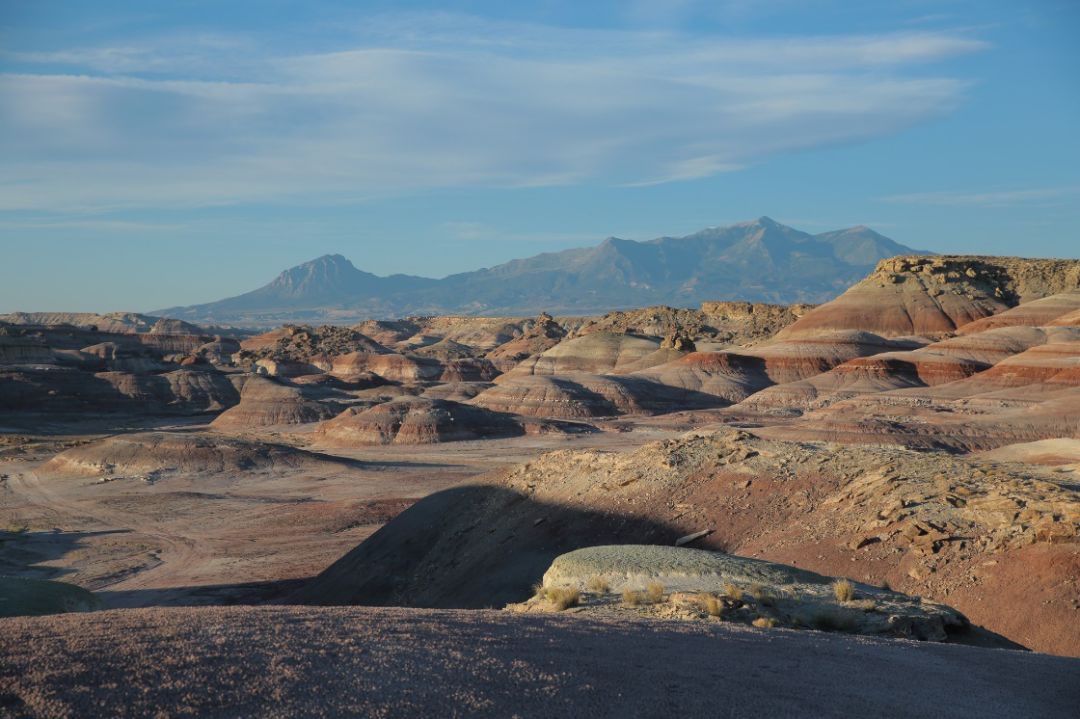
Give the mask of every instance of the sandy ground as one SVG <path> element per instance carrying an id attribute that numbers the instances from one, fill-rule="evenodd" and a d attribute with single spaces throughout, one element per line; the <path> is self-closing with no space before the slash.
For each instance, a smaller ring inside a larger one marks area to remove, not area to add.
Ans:
<path id="1" fill-rule="evenodd" d="M 133 476 L 108 481 L 50 473 L 41 465 L 71 443 L 93 440 L 92 434 L 41 437 L 23 450 L 0 452 L 0 574 L 66 581 L 97 592 L 108 608 L 257 602 L 290 591 L 298 581 L 317 574 L 418 499 L 506 465 L 525 461 L 552 449 L 596 447 L 624 450 L 656 438 L 675 436 L 682 428 L 678 423 L 567 437 L 556 435 L 429 445 L 318 449 L 350 462 L 334 469 L 170 475 L 152 482 Z M 310 438 L 304 431 L 245 433 L 246 438 L 307 446 Z M 206 428 L 187 426 L 186 431 L 206 432 Z"/>
<path id="2" fill-rule="evenodd" d="M 580 717 L 946 717 L 1074 717 L 1080 697 L 1080 660 L 1021 652 L 783 630 L 761 630 L 721 623 L 693 624 L 643 620 L 606 622 L 565 615 L 525 616 L 489 611 L 285 607 L 129 609 L 88 614 L 0 620 L 0 717 L 284 717 L 405 716 Z"/>

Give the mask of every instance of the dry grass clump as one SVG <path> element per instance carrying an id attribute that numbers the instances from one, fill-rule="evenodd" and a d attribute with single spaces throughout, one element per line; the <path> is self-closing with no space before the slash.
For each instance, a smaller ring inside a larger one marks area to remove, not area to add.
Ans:
<path id="1" fill-rule="evenodd" d="M 599 593 L 608 593 L 610 590 L 610 585 L 601 576 L 593 576 L 587 582 L 586 587 L 590 592 Z"/>
<path id="2" fill-rule="evenodd" d="M 644 590 L 635 590 L 625 589 L 622 594 L 623 606 L 629 606 L 651 605 L 661 603 L 664 597 L 664 585 L 657 582 L 650 582 Z"/>
<path id="3" fill-rule="evenodd" d="M 859 600 L 853 600 L 845 603 L 846 606 L 866 612 L 871 612 L 876 611 L 878 607 L 876 602 L 871 599 L 863 599 Z"/>
<path id="4" fill-rule="evenodd" d="M 701 593 L 696 597 L 701 608 L 709 615 L 715 617 L 721 617 L 723 613 L 723 604 L 719 598 L 712 594 L 708 593 Z"/>
<path id="5" fill-rule="evenodd" d="M 577 588 L 567 587 L 553 587 L 544 589 L 544 598 L 553 605 L 557 611 L 562 611 L 571 607 L 576 606 L 580 603 L 581 593 Z"/>
<path id="6" fill-rule="evenodd" d="M 774 628 L 777 624 L 777 620 L 771 617 L 760 616 L 753 620 L 752 625 L 759 628 Z"/>
<path id="7" fill-rule="evenodd" d="M 834 595 L 837 600 L 841 602 L 849 602 L 855 599 L 855 588 L 853 583 L 846 579 L 838 579 L 832 586 Z"/>
<path id="8" fill-rule="evenodd" d="M 776 596 L 770 589 L 759 583 L 755 583 L 750 586 L 749 592 L 756 602 L 764 606 L 772 606 L 776 600 Z"/>
<path id="9" fill-rule="evenodd" d="M 739 587 L 732 583 L 726 583 L 724 589 L 724 593 L 727 598 L 738 601 L 742 599 L 743 595 L 743 591 Z"/>

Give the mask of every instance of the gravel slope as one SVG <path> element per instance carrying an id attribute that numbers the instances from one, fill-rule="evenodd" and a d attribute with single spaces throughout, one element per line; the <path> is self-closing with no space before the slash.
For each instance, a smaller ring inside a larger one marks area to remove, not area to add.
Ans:
<path id="1" fill-rule="evenodd" d="M 83 717 L 486 716 L 695 717 L 699 716 L 1052 717 L 1073 717 L 1080 695 L 1080 660 L 1021 652 L 735 626 L 638 620 L 606 622 L 565 615 L 527 616 L 491 611 L 286 607 L 127 609 L 78 615 L 0 620 L 0 716 Z"/>

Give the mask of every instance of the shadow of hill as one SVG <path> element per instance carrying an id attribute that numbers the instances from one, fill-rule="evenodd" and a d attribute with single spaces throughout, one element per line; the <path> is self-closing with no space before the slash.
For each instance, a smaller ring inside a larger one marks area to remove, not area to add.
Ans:
<path id="1" fill-rule="evenodd" d="M 55 579 L 73 572 L 73 569 L 53 566 L 42 566 L 46 563 L 62 559 L 70 553 L 83 547 L 84 540 L 103 535 L 127 533 L 131 530 L 119 529 L 87 532 L 47 531 L 0 531 L 0 575 L 33 579 Z"/>
<path id="2" fill-rule="evenodd" d="M 94 592 L 107 609 L 171 606 L 224 606 L 265 604 L 280 599 L 302 586 L 305 580 L 278 580 L 270 581 L 144 589 L 105 589 Z"/>
<path id="3" fill-rule="evenodd" d="M 574 549 L 601 544 L 671 544 L 678 536 L 678 530 L 642 517 L 539 502 L 523 493 L 496 486 L 470 485 L 440 491 L 417 502 L 288 598 L 290 602 L 330 605 L 347 604 L 441 608 L 474 608 L 497 607 L 526 598 L 556 556 Z"/>

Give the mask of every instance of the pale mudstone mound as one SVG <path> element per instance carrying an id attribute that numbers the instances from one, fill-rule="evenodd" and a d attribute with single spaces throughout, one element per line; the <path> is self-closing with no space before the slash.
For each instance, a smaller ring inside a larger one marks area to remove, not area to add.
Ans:
<path id="1" fill-rule="evenodd" d="M 419 397 L 404 397 L 365 409 L 349 408 L 336 417 L 319 425 L 315 435 L 328 444 L 339 446 L 396 444 L 421 444 L 525 435 L 524 424 L 514 416 L 448 400 Z"/>
<path id="2" fill-rule="evenodd" d="M 240 394 L 240 402 L 217 417 L 210 425 L 216 428 L 232 429 L 308 423 L 327 419 L 338 413 L 341 409 L 308 396 L 308 388 L 286 385 L 261 377 L 251 377 L 244 384 Z"/>
<path id="3" fill-rule="evenodd" d="M 657 414 L 683 410 L 723 406 L 730 403 L 721 397 L 682 387 L 665 385 L 647 378 L 634 375 L 596 375 L 578 372 L 559 375 L 517 376 L 495 385 L 476 396 L 470 403 L 497 411 L 512 412 L 527 416 L 568 419 L 641 414 Z"/>
<path id="4" fill-rule="evenodd" d="M 601 373 L 626 373 L 662 363 L 679 357 L 682 353 L 676 350 L 662 348 L 659 338 L 607 332 L 598 332 L 563 341 L 540 354 L 523 361 L 507 374 L 506 378 L 533 375 L 555 375 L 576 372 Z"/>
<path id="5" fill-rule="evenodd" d="M 836 579 L 782 564 L 704 550 L 660 545 L 609 545 L 579 549 L 557 557 L 543 576 L 542 588 L 568 587 L 586 592 L 582 605 L 584 614 L 625 610 L 695 618 L 694 609 L 708 617 L 705 594 L 723 602 L 714 606 L 713 616 L 750 622 L 763 619 L 768 625 L 842 630 L 855 633 L 944 641 L 950 631 L 966 630 L 969 624 L 962 614 L 950 608 L 877 587 L 848 581 L 845 594 L 838 595 Z M 534 599 L 511 608 L 528 611 L 546 610 L 550 600 L 541 592 Z M 623 592 L 647 591 L 650 584 L 655 594 L 628 601 L 617 596 Z"/>
<path id="6" fill-rule="evenodd" d="M 105 333 L 126 334 L 147 333 L 161 330 L 158 323 L 162 322 L 161 318 L 135 313 L 109 313 L 105 314 L 56 312 L 16 312 L 0 316 L 0 321 L 18 325 L 53 326 L 67 325 L 84 329 L 93 328 L 97 331 Z M 171 320 L 166 323 L 174 329 L 182 327 L 184 332 L 196 328 L 188 323 Z"/>
<path id="7" fill-rule="evenodd" d="M 1011 444 L 981 453 L 982 458 L 1005 462 L 1020 462 L 1032 464 L 1055 466 L 1074 471 L 1080 470 L 1080 438 L 1054 438 L 1030 442 Z"/>
<path id="8" fill-rule="evenodd" d="M 439 381 L 444 373 L 444 365 L 437 359 L 407 356 L 396 354 L 374 354 L 366 352 L 354 352 L 332 358 L 328 371 L 339 378 L 348 379 L 371 372 L 388 381 L 400 382 Z"/>
<path id="9" fill-rule="evenodd" d="M 134 476 L 153 477 L 171 473 L 182 474 L 260 471 L 275 469 L 297 469 L 306 465 L 331 462 L 330 460 L 300 449 L 267 443 L 192 433 L 164 432 L 141 432 L 109 437 L 63 451 L 41 466 L 44 471 L 109 479 Z"/>
<path id="10" fill-rule="evenodd" d="M 785 565 L 716 552 L 684 547 L 657 545 L 608 545 L 579 549 L 557 557 L 543 577 L 543 586 L 580 586 L 583 590 L 592 578 L 599 577 L 608 583 L 612 591 L 639 588 L 652 581 L 662 582 L 667 589 L 686 591 L 720 591 L 728 581 L 748 587 L 755 582 L 775 586 L 824 585 L 833 580 L 824 576 Z"/>

